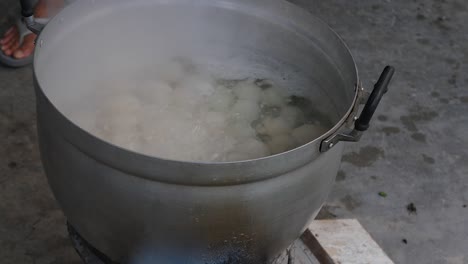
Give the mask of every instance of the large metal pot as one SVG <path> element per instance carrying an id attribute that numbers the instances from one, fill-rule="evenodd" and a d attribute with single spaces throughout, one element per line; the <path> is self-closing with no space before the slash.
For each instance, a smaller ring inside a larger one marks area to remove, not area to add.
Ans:
<path id="1" fill-rule="evenodd" d="M 292 4 L 276 0 L 80 0 L 67 7 L 47 24 L 38 38 L 34 64 L 39 141 L 44 167 L 54 194 L 69 221 L 84 238 L 99 250 L 118 263 L 135 263 L 144 259 L 158 263 L 261 263 L 270 259 L 283 250 L 304 231 L 309 221 L 314 218 L 325 201 L 338 171 L 343 148 L 341 141 L 357 141 L 367 126 L 393 74 L 393 68 L 386 69 L 370 98 L 361 88 L 353 58 L 342 40 L 324 23 Z M 86 99 L 80 98 L 80 90 L 95 89 L 86 84 L 91 74 L 112 74 L 112 69 L 147 63 L 168 55 L 184 54 L 200 62 L 214 65 L 214 69 L 270 78 L 289 87 L 297 87 L 295 93 L 309 98 L 334 125 L 326 134 L 299 148 L 274 156 L 248 161 L 224 163 L 190 163 L 147 156 L 120 148 L 96 137 L 76 125 L 69 117 L 68 103 L 79 101 L 86 108 Z M 23 12 L 31 29 L 39 30 L 40 26 L 34 23 L 26 0 Z M 360 119 L 355 118 L 360 105 L 368 101 Z"/>

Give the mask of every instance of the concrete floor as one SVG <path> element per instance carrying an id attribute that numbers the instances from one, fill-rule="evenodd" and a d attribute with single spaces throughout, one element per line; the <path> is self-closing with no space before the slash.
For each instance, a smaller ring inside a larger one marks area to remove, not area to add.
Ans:
<path id="1" fill-rule="evenodd" d="M 337 182 L 320 217 L 357 218 L 396 263 L 468 263 L 468 153 L 468 78 L 464 73 L 468 72 L 468 4 L 463 0 L 361 0 L 357 1 L 335 0 L 320 1 L 296 0 L 294 2 L 325 20 L 346 40 L 356 58 L 365 87 L 370 88 L 385 64 L 393 64 L 398 72 L 373 124 L 360 143 L 349 144 Z M 80 263 L 69 243 L 65 230 L 65 219 L 50 192 L 40 162 L 37 146 L 34 100 L 30 68 L 15 70 L 0 67 L 0 262 L 6 264 L 41 263 Z M 16 0 L 0 0 L 0 32 L 4 31 L 7 19 L 16 13 Z M 407 208 L 409 203 L 414 203 L 415 213 Z M 379 192 L 385 192 L 386 197 L 379 196 Z"/>

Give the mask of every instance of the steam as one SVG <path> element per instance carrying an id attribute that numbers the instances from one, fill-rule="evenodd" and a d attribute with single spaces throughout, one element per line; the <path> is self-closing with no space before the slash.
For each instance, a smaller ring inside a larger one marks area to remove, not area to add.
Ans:
<path id="1" fill-rule="evenodd" d="M 259 49 L 278 46 L 268 33 L 268 23 L 250 16 L 215 7 L 191 4 L 181 0 L 167 1 L 79 0 L 58 14 L 59 21 L 54 32 L 39 50 L 36 62 L 42 65 L 37 70 L 38 80 L 52 103 L 66 116 L 86 130 L 106 141 L 130 150 L 163 158 L 190 161 L 220 162 L 253 159 L 283 152 L 304 144 L 319 136 L 329 128 L 328 118 L 311 115 L 310 107 L 319 107 L 327 101 L 321 100 L 301 107 L 291 104 L 291 95 L 302 95 L 308 80 L 297 73 L 285 73 L 285 68 L 270 57 L 261 55 L 266 51 Z M 263 88 L 256 80 L 263 80 L 269 84 L 269 88 Z M 293 76 L 294 82 L 285 82 L 286 77 Z M 238 81 L 235 85 L 228 81 Z"/>

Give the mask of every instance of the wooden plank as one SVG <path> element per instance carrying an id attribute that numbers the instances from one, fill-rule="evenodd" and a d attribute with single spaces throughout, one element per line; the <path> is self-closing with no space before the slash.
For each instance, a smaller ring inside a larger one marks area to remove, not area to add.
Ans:
<path id="1" fill-rule="evenodd" d="M 315 257 L 305 244 L 299 239 L 292 244 L 289 249 L 284 252 L 274 260 L 271 264 L 321 264 Z"/>
<path id="2" fill-rule="evenodd" d="M 393 261 L 389 258 L 357 220 L 353 219 L 347 219 L 343 220 L 317 220 L 312 222 L 308 230 L 301 238 L 304 243 L 314 254 L 322 264 L 327 264 L 331 263 L 342 264 L 393 264 Z"/>
<path id="3" fill-rule="evenodd" d="M 301 239 L 301 240 L 304 244 L 311 252 L 316 258 L 320 264 L 333 264 L 335 263 L 331 257 L 326 251 L 317 239 L 313 233 L 308 230 L 302 234 Z"/>
<path id="4" fill-rule="evenodd" d="M 296 240 L 296 241 L 291 248 L 291 259 L 289 264 L 320 264 L 320 263 L 314 255 L 306 245 L 300 240 Z"/>

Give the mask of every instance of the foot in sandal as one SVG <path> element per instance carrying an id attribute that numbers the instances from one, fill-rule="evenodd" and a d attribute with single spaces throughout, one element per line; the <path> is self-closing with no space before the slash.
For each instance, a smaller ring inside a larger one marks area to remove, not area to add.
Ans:
<path id="1" fill-rule="evenodd" d="M 0 63 L 10 67 L 22 67 L 31 63 L 34 51 L 36 35 L 28 30 L 22 19 L 18 19 L 17 23 L 8 29 L 3 35 L 0 40 Z M 35 17 L 39 20 L 45 21 L 47 16 L 47 4 L 45 0 L 40 0 L 35 8 Z"/>

